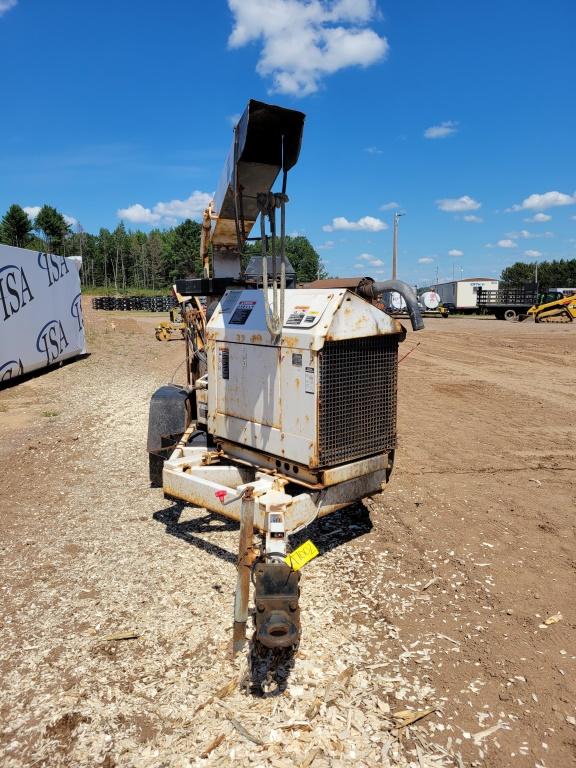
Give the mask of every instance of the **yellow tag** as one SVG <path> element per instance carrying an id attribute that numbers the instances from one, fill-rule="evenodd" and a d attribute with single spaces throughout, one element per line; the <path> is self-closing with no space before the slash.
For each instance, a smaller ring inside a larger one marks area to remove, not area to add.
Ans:
<path id="1" fill-rule="evenodd" d="M 310 539 L 301 545 L 290 554 L 283 559 L 294 571 L 297 571 L 319 554 L 319 551 Z"/>

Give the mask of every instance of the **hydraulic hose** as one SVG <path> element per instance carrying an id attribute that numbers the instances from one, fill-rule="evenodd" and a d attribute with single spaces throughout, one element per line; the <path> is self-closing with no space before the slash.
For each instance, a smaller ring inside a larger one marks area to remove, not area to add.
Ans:
<path id="1" fill-rule="evenodd" d="M 361 288 L 360 293 L 365 295 L 371 291 L 371 299 L 376 298 L 379 294 L 387 292 L 397 292 L 404 298 L 410 318 L 413 331 L 422 330 L 425 326 L 420 311 L 417 298 L 415 293 L 411 287 L 403 281 L 395 280 L 388 280 L 388 281 L 365 283 Z"/>

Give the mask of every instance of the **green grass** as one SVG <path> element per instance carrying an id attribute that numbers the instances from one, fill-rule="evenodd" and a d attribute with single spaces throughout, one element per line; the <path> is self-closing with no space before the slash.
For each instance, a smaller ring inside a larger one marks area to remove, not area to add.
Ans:
<path id="1" fill-rule="evenodd" d="M 59 412 L 55 411 L 53 411 L 47 410 L 49 411 L 44 411 L 42 412 L 42 416 L 49 418 L 51 418 L 55 417 L 59 415 Z"/>

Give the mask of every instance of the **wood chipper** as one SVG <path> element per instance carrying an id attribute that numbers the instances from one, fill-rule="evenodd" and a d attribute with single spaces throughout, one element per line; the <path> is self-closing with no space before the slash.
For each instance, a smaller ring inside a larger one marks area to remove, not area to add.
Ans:
<path id="1" fill-rule="evenodd" d="M 392 472 L 396 442 L 398 344 L 406 337 L 403 325 L 372 303 L 382 292 L 395 291 L 404 297 L 414 331 L 424 327 L 412 288 L 399 281 L 375 283 L 370 277 L 360 280 L 357 289 L 286 289 L 285 222 L 288 171 L 298 162 L 305 114 L 251 100 L 234 130 L 234 143 L 214 199 L 204 214 L 201 247 L 205 275 L 176 282 L 176 290 L 182 295 L 207 298 L 206 316 L 189 322 L 186 338 L 188 386 L 165 386 L 156 391 L 151 399 L 148 441 L 151 482 L 163 487 L 165 494 L 240 522 L 237 585 L 234 606 L 234 649 L 239 650 L 245 642 L 251 580 L 254 585 L 254 642 L 268 648 L 289 648 L 299 643 L 299 564 L 313 553 L 311 543 L 291 553 L 290 536 L 321 517 L 381 491 Z M 258 217 L 262 262 L 262 288 L 248 287 L 241 266 L 241 253 Z M 271 190 L 280 175 L 280 192 Z"/>

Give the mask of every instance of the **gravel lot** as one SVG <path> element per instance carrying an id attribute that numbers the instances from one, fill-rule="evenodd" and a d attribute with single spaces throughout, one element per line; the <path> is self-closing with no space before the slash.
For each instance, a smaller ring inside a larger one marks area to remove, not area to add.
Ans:
<path id="1" fill-rule="evenodd" d="M 85 308 L 89 357 L 0 391 L 0 552 L 0 761 L 3 766 L 185 767 L 194 765 L 281 766 L 470 766 L 552 768 L 576 765 L 575 574 L 576 426 L 576 327 L 470 319 L 429 320 L 423 333 L 409 334 L 401 352 L 414 351 L 400 364 L 399 447 L 394 475 L 384 494 L 314 525 L 308 532 L 322 554 L 304 569 L 302 583 L 303 639 L 292 665 L 281 663 L 278 674 L 259 679 L 243 657 L 232 660 L 230 650 L 237 529 L 234 524 L 164 498 L 160 490 L 148 488 L 145 443 L 148 401 L 153 389 L 171 378 L 183 355 L 182 342 L 156 343 L 152 330 L 158 317 L 93 312 Z M 436 709 L 413 726 L 395 729 L 394 712 Z M 119 631 L 134 633 L 134 639 L 106 640 Z"/>

